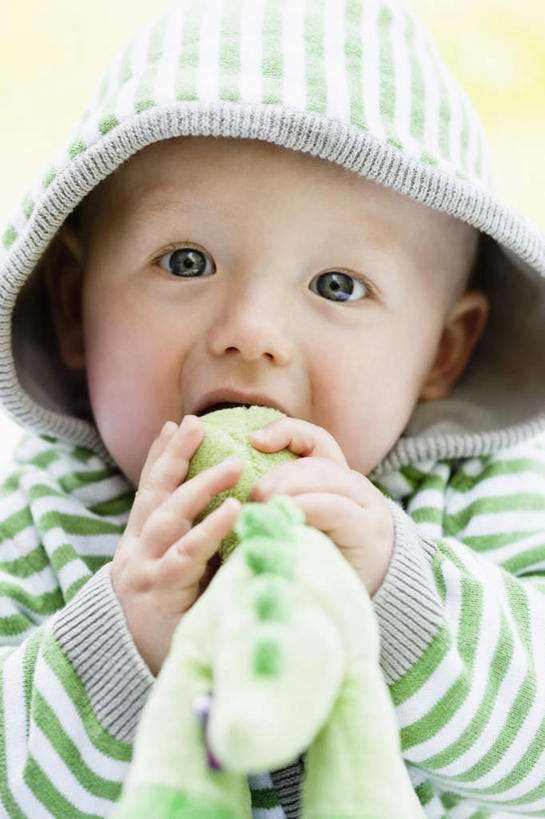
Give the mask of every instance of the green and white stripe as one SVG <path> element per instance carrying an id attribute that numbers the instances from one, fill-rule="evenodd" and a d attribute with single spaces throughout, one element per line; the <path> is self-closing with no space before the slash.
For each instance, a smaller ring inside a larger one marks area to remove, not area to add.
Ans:
<path id="1" fill-rule="evenodd" d="M 448 816 L 472 816 L 467 799 L 489 809 L 539 814 L 545 809 L 545 779 L 542 774 L 545 749 L 543 742 L 545 679 L 538 679 L 545 660 L 541 636 L 545 627 L 544 582 L 545 465 L 543 441 L 538 441 L 507 450 L 492 459 L 469 459 L 459 464 L 418 465 L 418 469 L 402 470 L 417 489 L 405 502 L 413 524 L 405 529 L 410 540 L 412 527 L 436 547 L 432 565 L 435 589 L 426 606 L 430 611 L 439 596 L 442 623 L 423 657 L 391 688 L 401 731 L 404 759 L 419 770 L 427 770 L 435 791 L 451 791 L 466 796 L 459 811 L 453 808 Z M 403 641 L 396 623 L 389 622 L 387 631 L 399 654 Z M 394 619 L 406 618 L 411 607 L 411 591 L 406 592 L 407 605 L 400 609 Z M 380 611 L 383 588 L 375 601 Z M 403 628 L 408 637 L 415 622 Z M 442 816 L 440 804 L 431 815 Z M 384 617 L 392 621 L 392 610 Z"/>
<path id="2" fill-rule="evenodd" d="M 381 632 L 381 664 L 397 712 L 404 762 L 427 816 L 437 819 L 482 819 L 510 812 L 540 815 L 545 811 L 545 647 L 545 539 L 545 440 L 535 439 L 487 457 L 438 462 L 427 460 L 387 474 L 377 486 L 385 493 L 394 513 L 396 549 L 387 577 L 373 600 Z M 119 470 L 110 468 L 90 450 L 43 436 L 26 435 L 17 446 L 13 470 L 2 477 L 0 496 L 0 759 L 5 774 L 0 780 L 0 803 L 7 818 L 110 816 L 130 766 L 134 730 L 153 679 L 136 651 L 109 579 L 110 561 L 127 521 L 135 492 Z M 249 777 L 254 819 L 291 819 L 298 816 L 301 769 L 296 763 L 280 771 Z"/>

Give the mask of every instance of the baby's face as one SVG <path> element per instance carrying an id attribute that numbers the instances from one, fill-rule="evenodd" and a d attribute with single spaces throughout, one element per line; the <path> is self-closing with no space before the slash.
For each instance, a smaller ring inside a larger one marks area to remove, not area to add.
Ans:
<path id="1" fill-rule="evenodd" d="M 409 420 L 436 355 L 444 321 L 452 302 L 450 282 L 467 262 L 466 226 L 323 160 L 259 142 L 206 138 L 182 138 L 153 144 L 135 155 L 96 192 L 96 214 L 89 226 L 89 243 L 82 288 L 82 322 L 89 395 L 96 425 L 115 461 L 136 487 L 151 443 L 167 420 L 179 421 L 194 410 L 204 393 L 219 387 L 262 393 L 284 406 L 289 414 L 325 428 L 337 439 L 351 467 L 367 475 L 391 449 Z"/>

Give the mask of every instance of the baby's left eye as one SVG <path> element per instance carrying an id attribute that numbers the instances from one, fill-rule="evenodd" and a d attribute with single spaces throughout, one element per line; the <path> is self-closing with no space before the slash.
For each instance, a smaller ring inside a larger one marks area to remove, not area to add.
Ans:
<path id="1" fill-rule="evenodd" d="M 158 260 L 159 266 L 178 277 L 185 278 L 201 278 L 203 274 L 209 275 L 211 271 L 215 272 L 215 264 L 208 254 L 196 247 L 188 245 L 177 247 L 163 254 Z M 165 259 L 170 259 L 165 266 L 160 263 Z"/>
<path id="2" fill-rule="evenodd" d="M 341 302 L 358 300 L 350 298 L 356 290 L 357 295 L 360 287 L 359 295 L 369 295 L 369 288 L 358 278 L 350 274 L 338 270 L 319 274 L 313 281 L 318 280 L 317 292 L 327 298 L 333 294 L 333 301 Z"/>

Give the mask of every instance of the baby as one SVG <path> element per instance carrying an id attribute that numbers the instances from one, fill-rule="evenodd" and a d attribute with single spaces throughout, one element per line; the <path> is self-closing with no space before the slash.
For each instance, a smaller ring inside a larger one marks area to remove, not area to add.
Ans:
<path id="1" fill-rule="evenodd" d="M 213 496 L 237 483 L 243 464 L 233 457 L 186 482 L 188 463 L 205 433 L 199 416 L 226 403 L 270 405 L 285 413 L 251 443 L 266 452 L 288 448 L 303 457 L 269 471 L 254 487 L 250 500 L 263 501 L 277 493 L 293 496 L 309 524 L 329 534 L 373 600 L 381 632 L 381 664 L 399 720 L 402 752 L 420 802 L 429 816 L 482 818 L 500 810 L 543 810 L 540 718 L 545 702 L 541 635 L 544 624 L 542 489 L 545 384 L 535 376 L 544 338 L 545 240 L 489 191 L 485 146 L 475 114 L 430 45 L 429 36 L 401 5 L 329 2 L 306 10 L 302 2 L 234 6 L 220 28 L 217 3 L 202 1 L 175 4 L 116 58 L 74 140 L 4 231 L 0 310 L 0 345 L 6 363 L 0 393 L 4 410 L 29 431 L 16 449 L 17 470 L 5 477 L 0 502 L 0 540 L 6 549 L 2 564 L 4 725 L 2 736 L 6 774 L 0 801 L 10 816 L 110 815 L 127 773 L 135 727 L 154 678 L 162 668 L 176 625 L 203 592 L 218 567 L 217 546 L 235 525 L 241 505 L 231 498 L 196 526 L 192 523 Z M 297 817 L 302 760 L 250 780 L 256 817 Z M 418 51 L 428 94 L 411 97 L 401 77 L 411 69 L 408 43 Z M 300 66 L 309 30 L 324 37 L 306 76 Z M 379 60 L 390 48 L 400 70 L 394 77 Z M 405 115 L 412 105 L 426 126 Z"/>
<path id="2" fill-rule="evenodd" d="M 180 615 L 196 600 L 205 567 L 236 520 L 240 506 L 231 500 L 193 529 L 190 523 L 214 495 L 239 481 L 243 462 L 231 459 L 184 485 L 188 462 L 205 431 L 196 416 L 224 401 L 275 405 L 289 417 L 269 427 L 275 450 L 290 445 L 301 455 L 313 457 L 273 471 L 260 485 L 260 501 L 276 491 L 296 495 L 308 523 L 331 533 L 373 595 L 383 579 L 393 550 L 393 518 L 382 494 L 365 479 L 397 442 L 418 401 L 444 398 L 465 367 L 486 320 L 488 300 L 482 292 L 466 290 L 477 247 L 477 231 L 461 221 L 431 209 L 325 161 L 259 141 L 181 137 L 147 146 L 95 189 L 75 218 L 79 228 L 65 227 L 46 267 L 61 355 L 67 368 L 85 368 L 92 413 L 102 438 L 120 468 L 139 492 L 126 532 L 113 559 L 112 580 L 136 645 L 154 674 L 160 669 Z M 185 420 L 178 431 L 172 424 L 149 451 L 165 419 Z"/>

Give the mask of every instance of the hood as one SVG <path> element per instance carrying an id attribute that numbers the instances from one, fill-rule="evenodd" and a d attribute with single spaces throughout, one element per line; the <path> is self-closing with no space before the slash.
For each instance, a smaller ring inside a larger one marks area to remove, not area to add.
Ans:
<path id="1" fill-rule="evenodd" d="M 217 0 L 179 1 L 148 25 L 117 53 L 71 137 L 32 187 L 3 230 L 0 252 L 0 407 L 16 424 L 90 449 L 109 464 L 116 466 L 94 423 L 86 395 L 85 377 L 64 368 L 57 349 L 40 262 L 56 233 L 87 193 L 135 153 L 155 141 L 187 135 L 259 139 L 320 157 L 472 225 L 480 231 L 480 279 L 492 305 L 487 325 L 467 368 L 447 399 L 418 403 L 402 436 L 373 472 L 373 477 L 414 462 L 490 454 L 545 430 L 545 373 L 541 358 L 545 343 L 545 238 L 533 223 L 501 201 L 496 193 L 485 136 L 471 103 L 444 66 L 429 33 L 400 2 L 334 1 L 306 6 L 303 0 L 281 0 L 275 4 L 227 4 L 221 16 Z"/>

